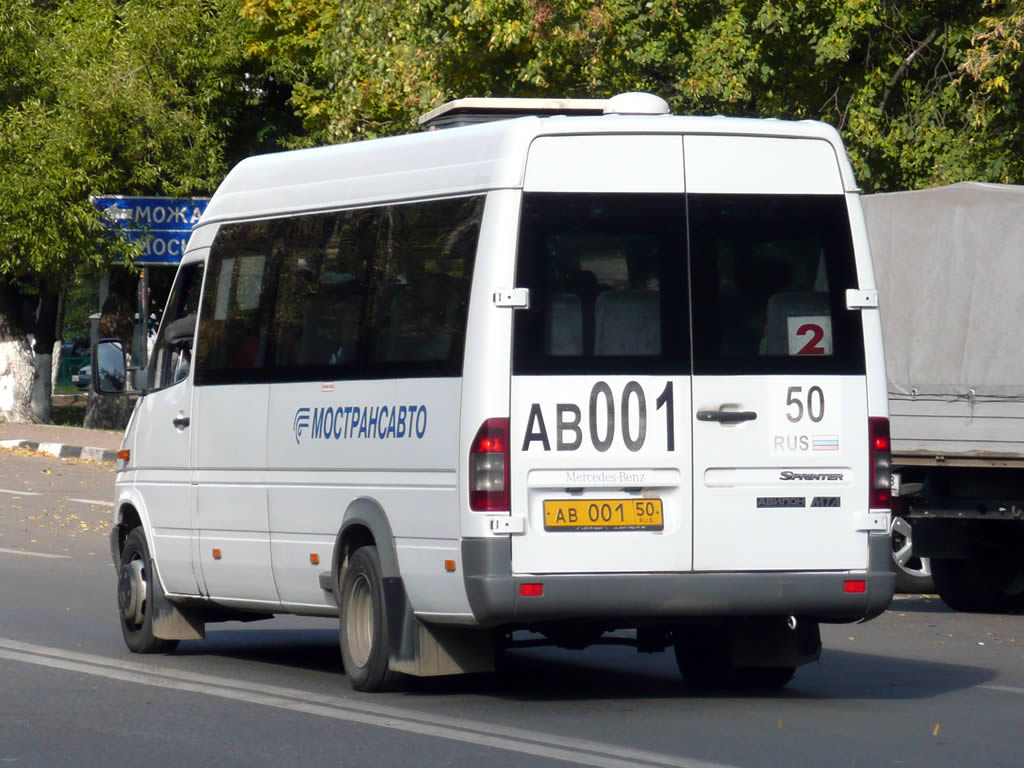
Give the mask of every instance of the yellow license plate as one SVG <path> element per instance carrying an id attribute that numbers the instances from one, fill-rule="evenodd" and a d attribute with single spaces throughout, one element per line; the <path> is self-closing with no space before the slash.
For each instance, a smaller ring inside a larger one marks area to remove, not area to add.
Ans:
<path id="1" fill-rule="evenodd" d="M 555 531 L 660 530 L 664 528 L 662 501 L 657 499 L 580 499 L 544 500 L 544 530 Z"/>

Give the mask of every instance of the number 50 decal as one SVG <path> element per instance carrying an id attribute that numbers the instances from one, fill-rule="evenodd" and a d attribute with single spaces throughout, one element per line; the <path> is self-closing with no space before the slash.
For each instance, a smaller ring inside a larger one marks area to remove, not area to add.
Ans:
<path id="1" fill-rule="evenodd" d="M 786 416 L 789 421 L 795 423 L 801 421 L 806 413 L 811 422 L 819 423 L 824 418 L 825 408 L 825 401 L 823 391 L 819 386 L 813 386 L 808 389 L 805 399 L 802 393 L 803 388 L 798 386 L 788 387 L 786 403 L 788 409 Z"/>

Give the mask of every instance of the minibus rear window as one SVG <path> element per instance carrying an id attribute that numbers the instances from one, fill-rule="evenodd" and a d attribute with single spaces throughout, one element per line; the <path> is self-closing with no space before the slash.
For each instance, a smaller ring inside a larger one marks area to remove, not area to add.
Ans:
<path id="1" fill-rule="evenodd" d="M 566 373 L 685 373 L 689 371 L 688 307 L 686 286 L 684 197 L 677 194 L 605 194 L 525 193 L 520 224 L 516 285 L 530 289 L 530 309 L 515 312 L 514 372 L 521 374 Z"/>
<path id="2" fill-rule="evenodd" d="M 687 196 L 693 290 L 693 338 L 695 374 L 814 373 L 861 373 L 865 371 L 861 314 L 846 308 L 845 290 L 858 287 L 847 208 L 844 196 L 691 194 Z"/>

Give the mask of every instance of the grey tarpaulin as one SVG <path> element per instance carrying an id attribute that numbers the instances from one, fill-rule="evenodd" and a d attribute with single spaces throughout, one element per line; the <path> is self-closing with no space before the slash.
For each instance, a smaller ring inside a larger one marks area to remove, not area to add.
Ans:
<path id="1" fill-rule="evenodd" d="M 890 395 L 1012 399 L 1024 398 L 1024 187 L 970 182 L 926 190 L 869 195 L 862 198 L 879 293 Z"/>

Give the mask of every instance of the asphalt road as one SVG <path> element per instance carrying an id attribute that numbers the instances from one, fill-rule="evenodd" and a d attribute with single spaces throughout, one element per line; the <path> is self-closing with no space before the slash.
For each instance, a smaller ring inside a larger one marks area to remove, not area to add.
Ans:
<path id="1" fill-rule="evenodd" d="M 574 652 L 543 648 L 514 651 L 503 674 L 414 681 L 402 692 L 374 695 L 353 693 L 340 666 L 334 621 L 285 617 L 260 623 L 211 625 L 206 641 L 184 642 L 172 656 L 133 656 L 122 645 L 115 612 L 113 571 L 107 546 L 112 470 L 107 466 L 4 452 L 0 456 L 0 766 L 283 766 L 537 766 L 575 764 L 594 766 L 750 766 L 1018 766 L 1024 764 L 1024 617 L 955 614 L 931 597 L 901 597 L 884 616 L 868 624 L 823 627 L 824 652 L 821 663 L 802 668 L 787 689 L 771 695 L 706 694 L 686 687 L 669 654 L 642 655 L 628 647 L 604 646 Z"/>

